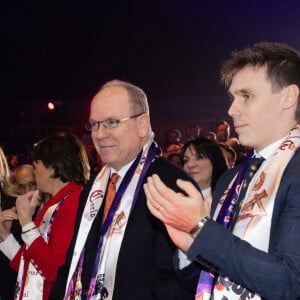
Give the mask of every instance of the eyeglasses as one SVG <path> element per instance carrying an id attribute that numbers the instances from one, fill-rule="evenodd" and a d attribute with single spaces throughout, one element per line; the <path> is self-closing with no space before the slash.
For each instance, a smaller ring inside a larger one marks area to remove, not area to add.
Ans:
<path id="1" fill-rule="evenodd" d="M 28 191 L 33 191 L 37 189 L 37 185 L 36 182 L 30 182 L 27 184 L 19 184 L 17 187 L 17 191 L 19 195 L 24 194 Z"/>
<path id="2" fill-rule="evenodd" d="M 126 118 L 120 119 L 115 119 L 111 118 L 106 120 L 100 121 L 94 121 L 92 120 L 86 123 L 85 126 L 87 130 L 91 131 L 95 131 L 99 129 L 101 124 L 103 124 L 104 127 L 108 129 L 112 129 L 118 127 L 118 125 L 122 122 L 141 116 L 141 115 L 145 113 L 143 112 Z"/>

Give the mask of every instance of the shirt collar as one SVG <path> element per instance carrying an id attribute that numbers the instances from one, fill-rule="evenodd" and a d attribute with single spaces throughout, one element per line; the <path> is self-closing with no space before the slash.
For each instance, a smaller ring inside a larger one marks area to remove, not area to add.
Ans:
<path id="1" fill-rule="evenodd" d="M 282 138 L 269 145 L 260 151 L 258 153 L 255 149 L 254 152 L 255 156 L 262 157 L 265 159 L 267 159 L 271 156 L 284 140 L 286 138 Z"/>
<path id="2" fill-rule="evenodd" d="M 110 171 L 110 177 L 113 173 L 117 173 L 119 175 L 119 179 L 116 184 L 117 188 L 118 188 L 123 178 L 130 167 L 136 158 L 136 156 L 133 160 L 124 166 L 119 170 L 117 171 L 113 168 L 111 166 Z"/>
<path id="3" fill-rule="evenodd" d="M 203 190 L 201 190 L 204 200 L 208 195 L 212 194 L 211 193 L 211 187 L 210 187 L 208 188 L 207 188 Z"/>
<path id="4" fill-rule="evenodd" d="M 135 157 L 134 158 L 134 159 L 124 166 L 118 171 L 117 171 L 113 168 L 111 166 L 110 171 L 110 177 L 111 175 L 111 174 L 116 173 L 120 176 L 118 181 L 117 182 L 117 186 L 119 185 L 122 179 L 125 175 L 128 170 L 133 163 L 137 156 Z M 145 150 L 146 144 L 144 144 L 143 147 L 143 151 Z"/>

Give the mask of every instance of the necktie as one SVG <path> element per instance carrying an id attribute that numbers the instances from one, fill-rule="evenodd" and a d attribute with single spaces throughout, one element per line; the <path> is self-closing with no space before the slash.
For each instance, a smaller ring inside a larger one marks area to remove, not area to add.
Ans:
<path id="1" fill-rule="evenodd" d="M 237 218 L 240 212 L 240 210 L 244 201 L 245 195 L 249 184 L 252 178 L 264 160 L 264 158 L 262 157 L 252 157 L 249 162 L 249 163 L 245 172 L 244 178 L 240 188 L 241 188 L 238 198 L 235 210 L 234 211 L 230 225 L 231 231 L 234 226 L 237 220 Z"/>
<path id="2" fill-rule="evenodd" d="M 119 177 L 120 176 L 116 173 L 113 173 L 110 179 L 109 184 L 107 190 L 105 201 L 104 211 L 103 216 L 103 224 L 106 219 L 107 215 L 114 199 L 116 192 L 116 182 L 118 181 Z"/>
<path id="3" fill-rule="evenodd" d="M 231 230 L 236 222 L 238 216 L 249 184 L 253 176 L 258 169 L 261 164 L 265 159 L 262 157 L 252 157 L 247 165 L 243 179 L 241 183 L 240 193 L 239 193 L 237 202 L 234 209 L 233 207 L 234 212 L 231 220 L 229 226 Z M 210 299 L 212 289 L 214 280 L 215 274 L 205 271 L 201 271 L 197 287 L 195 298 L 197 300 Z M 221 226 L 227 224 L 223 221 L 227 218 L 218 221 L 218 223 L 225 223 Z M 231 216 L 227 215 L 226 217 L 230 218 Z M 224 227 L 227 228 L 228 225 Z"/>

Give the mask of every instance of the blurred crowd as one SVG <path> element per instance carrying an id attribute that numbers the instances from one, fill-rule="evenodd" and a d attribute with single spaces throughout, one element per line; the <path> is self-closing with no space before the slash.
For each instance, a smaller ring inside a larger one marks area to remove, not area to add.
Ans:
<path id="1" fill-rule="evenodd" d="M 164 128 L 161 126 L 156 127 L 155 134 L 155 139 L 162 151 L 164 157 L 178 165 L 182 166 L 180 159 L 182 147 L 187 141 L 201 137 L 208 139 L 218 144 L 222 151 L 228 166 L 231 167 L 241 162 L 250 150 L 247 146 L 242 146 L 236 137 L 229 123 L 224 120 L 222 120 L 214 124 L 210 130 L 205 123 L 205 130 L 198 124 L 192 127 L 168 128 L 169 126 Z M 23 164 L 29 164 L 32 162 L 31 155 L 32 145 L 26 143 L 24 147 L 20 147 L 20 151 L 11 153 L 8 151 L 1 145 L 5 152 L 10 172 L 12 182 L 14 183 L 16 170 Z M 96 151 L 89 132 L 75 133 L 70 128 L 68 129 L 80 138 L 84 146 L 88 156 L 92 175 L 99 172 L 103 165 L 100 155 Z"/>

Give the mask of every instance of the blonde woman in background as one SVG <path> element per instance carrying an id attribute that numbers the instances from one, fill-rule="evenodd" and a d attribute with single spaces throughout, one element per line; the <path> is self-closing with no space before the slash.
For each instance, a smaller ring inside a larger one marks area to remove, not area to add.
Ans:
<path id="1" fill-rule="evenodd" d="M 15 189 L 10 180 L 10 173 L 8 165 L 5 154 L 0 146 L 0 218 L 3 212 L 10 209 L 15 206 L 15 202 L 16 198 L 14 197 L 15 193 Z M 14 296 L 14 291 L 16 282 L 17 272 L 10 268 L 9 263 L 9 259 L 0 251 L 0 298 L 3 300 L 13 300 Z M 18 223 L 19 222 L 15 221 L 11 224 L 7 224 L 16 239 L 21 236 L 18 232 Z M 21 242 L 21 240 L 18 241 Z"/>

